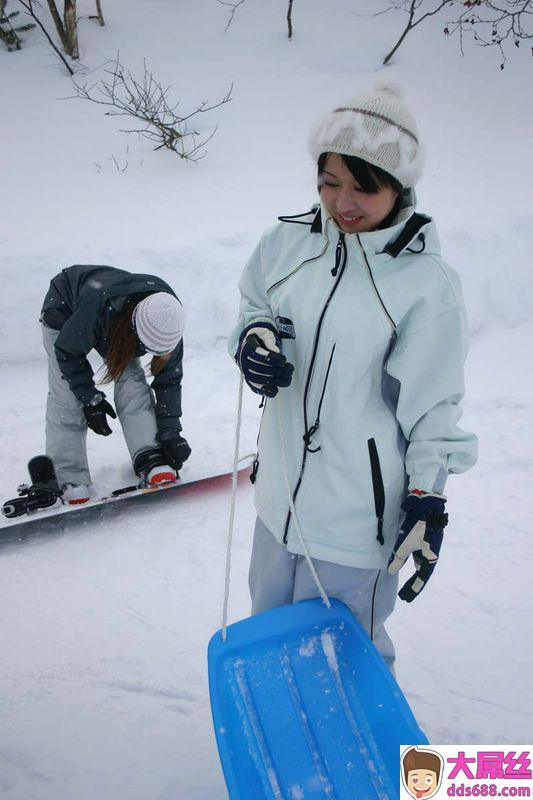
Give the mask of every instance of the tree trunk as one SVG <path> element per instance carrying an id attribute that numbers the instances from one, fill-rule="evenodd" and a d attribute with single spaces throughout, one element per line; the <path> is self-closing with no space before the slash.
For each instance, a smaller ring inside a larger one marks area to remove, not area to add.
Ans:
<path id="1" fill-rule="evenodd" d="M 97 17 L 101 26 L 105 26 L 105 22 L 103 16 L 101 5 L 101 0 L 96 0 Z"/>
<path id="2" fill-rule="evenodd" d="M 64 22 L 69 44 L 68 54 L 74 59 L 79 59 L 78 38 L 77 31 L 76 0 L 64 0 Z"/>
<path id="3" fill-rule="evenodd" d="M 55 3 L 55 0 L 47 0 L 48 4 L 54 23 L 62 44 L 63 48 L 65 52 L 69 53 L 69 44 L 67 35 L 60 16 Z"/>
<path id="4" fill-rule="evenodd" d="M 288 5 L 287 17 L 288 29 L 288 39 L 292 39 L 293 28 L 292 27 L 292 12 L 293 0 L 289 0 Z"/>

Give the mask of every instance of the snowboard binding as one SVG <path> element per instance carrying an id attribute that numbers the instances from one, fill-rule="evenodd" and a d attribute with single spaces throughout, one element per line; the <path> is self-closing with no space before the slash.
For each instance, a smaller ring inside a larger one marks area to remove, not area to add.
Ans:
<path id="1" fill-rule="evenodd" d="M 12 518 L 20 516 L 55 506 L 61 498 L 62 493 L 56 478 L 54 467 L 51 459 L 46 456 L 36 456 L 29 461 L 28 468 L 30 474 L 31 484 L 21 484 L 17 489 L 18 497 L 5 501 L 2 507 L 2 512 L 5 517 Z"/>

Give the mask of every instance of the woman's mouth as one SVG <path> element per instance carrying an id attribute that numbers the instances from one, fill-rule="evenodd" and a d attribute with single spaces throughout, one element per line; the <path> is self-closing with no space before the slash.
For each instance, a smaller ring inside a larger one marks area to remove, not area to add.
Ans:
<path id="1" fill-rule="evenodd" d="M 338 214 L 339 219 L 342 225 L 344 225 L 348 227 L 353 226 L 359 223 L 363 219 L 363 215 L 348 215 Z"/>

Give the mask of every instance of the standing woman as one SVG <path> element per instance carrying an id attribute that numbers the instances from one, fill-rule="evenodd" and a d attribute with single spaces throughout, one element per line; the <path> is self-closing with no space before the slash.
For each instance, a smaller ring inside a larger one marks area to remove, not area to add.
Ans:
<path id="1" fill-rule="evenodd" d="M 107 436 L 112 433 L 106 417 L 119 418 L 135 471 L 142 485 L 152 485 L 165 481 L 174 480 L 191 451 L 181 432 L 181 394 L 183 343 L 183 307 L 170 286 L 154 275 L 135 274 L 108 266 L 76 265 L 65 269 L 52 279 L 41 312 L 43 339 L 49 362 L 49 387 L 46 416 L 46 452 L 53 461 L 63 496 L 69 503 L 85 503 L 91 496 L 91 478 L 87 459 L 86 438 L 88 427 L 96 434 Z M 87 355 L 94 348 L 105 361 L 104 384 L 114 382 L 114 399 L 116 412 L 96 385 Z M 139 357 L 147 353 L 153 354 L 149 370 L 155 378 L 149 388 Z"/>
<path id="2" fill-rule="evenodd" d="M 306 214 L 283 218 L 263 235 L 240 280 L 241 302 L 238 322 L 229 347 L 252 391 L 266 396 L 255 468 L 255 503 L 257 515 L 249 579 L 254 614 L 319 594 L 304 559 L 288 499 L 291 493 L 303 535 L 325 593 L 345 602 L 367 630 L 390 667 L 394 661 L 394 649 L 383 623 L 394 607 L 398 582 L 397 571 L 412 553 L 415 570 L 398 595 L 409 602 L 418 596 L 435 568 L 446 522 L 444 487 L 448 474 L 464 472 L 476 462 L 477 437 L 457 427 L 464 390 L 463 365 L 469 339 L 459 277 L 442 259 L 433 219 L 415 211 L 414 186 L 422 174 L 422 150 L 415 120 L 404 105 L 399 87 L 385 83 L 324 115 L 311 134 L 310 147 L 317 169 L 320 204 Z M 289 487 L 284 476 L 283 459 L 288 467 Z"/>

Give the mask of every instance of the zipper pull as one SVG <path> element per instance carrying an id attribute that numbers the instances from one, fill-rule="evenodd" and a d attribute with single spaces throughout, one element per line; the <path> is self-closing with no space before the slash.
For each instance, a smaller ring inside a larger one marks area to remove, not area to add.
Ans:
<path id="1" fill-rule="evenodd" d="M 250 475 L 250 481 L 253 485 L 255 483 L 258 470 L 259 466 L 259 458 L 257 454 L 253 462 L 252 471 Z"/>
<path id="2" fill-rule="evenodd" d="M 303 439 L 305 443 L 306 450 L 311 453 L 314 453 L 320 451 L 321 447 L 311 448 L 311 441 L 313 437 L 319 428 L 319 420 L 317 420 L 308 430 L 304 435 Z"/>
<path id="3" fill-rule="evenodd" d="M 344 239 L 344 233 L 340 233 L 338 242 L 336 246 L 335 257 L 335 265 L 331 272 L 332 276 L 336 277 L 340 265 L 342 252 L 342 248 Z"/>

